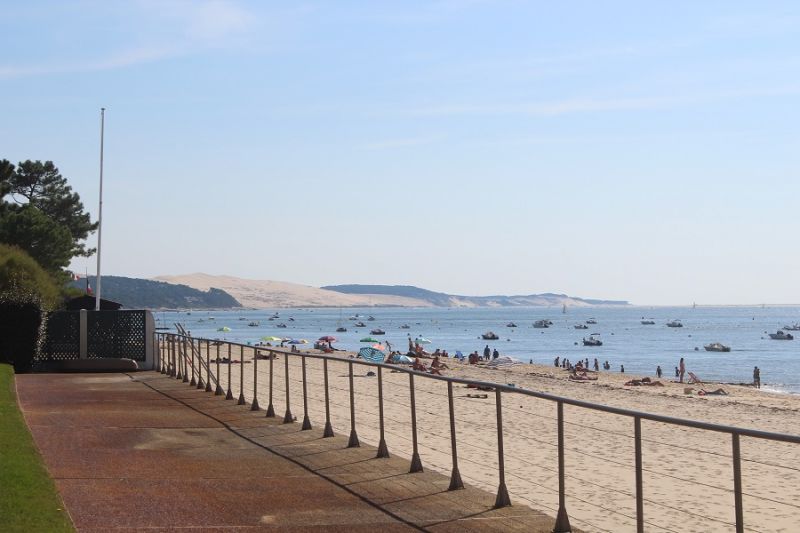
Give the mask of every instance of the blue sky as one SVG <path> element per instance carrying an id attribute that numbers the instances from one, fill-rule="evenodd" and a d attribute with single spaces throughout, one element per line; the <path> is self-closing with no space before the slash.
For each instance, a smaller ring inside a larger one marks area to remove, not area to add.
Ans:
<path id="1" fill-rule="evenodd" d="M 2 2 L 4 23 L 0 38 L 0 159 L 53 159 L 96 216 L 100 107 L 107 107 L 103 251 L 104 273 L 137 276 L 202 272 L 321 285 L 332 283 L 411 284 L 458 294 L 560 292 L 587 297 L 627 299 L 640 304 L 800 303 L 797 202 L 800 197 L 800 4 L 793 2 L 547 2 L 446 0 L 426 2 L 262 2 L 260 1 Z M 94 271 L 94 260 L 77 259 L 75 269 Z"/>

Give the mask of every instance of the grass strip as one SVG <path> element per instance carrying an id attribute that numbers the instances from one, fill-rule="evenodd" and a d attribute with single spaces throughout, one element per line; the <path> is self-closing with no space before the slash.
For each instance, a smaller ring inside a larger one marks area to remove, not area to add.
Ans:
<path id="1" fill-rule="evenodd" d="M 53 482 L 49 475 L 35 446 L 16 401 L 13 366 L 0 363 L 0 528 L 4 532 L 74 532 L 73 527 Z"/>

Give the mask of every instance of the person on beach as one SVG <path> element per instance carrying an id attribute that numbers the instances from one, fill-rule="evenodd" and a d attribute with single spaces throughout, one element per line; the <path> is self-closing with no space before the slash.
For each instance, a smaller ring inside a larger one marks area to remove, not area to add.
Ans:
<path id="1" fill-rule="evenodd" d="M 681 358 L 679 362 L 679 382 L 682 383 L 684 382 L 685 366 L 684 358 Z"/>
<path id="2" fill-rule="evenodd" d="M 445 364 L 440 362 L 439 356 L 435 356 L 431 364 L 430 373 L 433 374 L 441 375 L 441 370 L 450 368 Z"/>
<path id="3" fill-rule="evenodd" d="M 560 357 L 558 356 L 556 356 L 554 360 L 554 365 L 555 367 L 559 367 L 560 365 Z"/>
<path id="4" fill-rule="evenodd" d="M 606 359 L 603 366 L 604 370 L 610 370 L 610 364 Z"/>
<path id="5" fill-rule="evenodd" d="M 427 368 L 421 361 L 419 357 L 416 357 L 413 366 L 413 370 L 423 372 L 427 372 Z"/>
<path id="6" fill-rule="evenodd" d="M 493 351 L 492 357 L 493 359 L 497 359 L 499 357 L 499 353 L 497 349 L 495 348 Z"/>
<path id="7" fill-rule="evenodd" d="M 409 352 L 413 352 L 414 351 L 414 347 L 413 342 L 410 336 L 408 338 L 408 350 Z"/>
<path id="8" fill-rule="evenodd" d="M 487 344 L 483 351 L 483 356 L 484 360 L 489 361 L 490 359 L 491 351 L 488 345 L 489 344 Z"/>
<path id="9" fill-rule="evenodd" d="M 755 365 L 753 372 L 753 383 L 755 387 L 760 389 L 761 387 L 760 373 L 760 369 L 756 366 Z"/>
<path id="10" fill-rule="evenodd" d="M 599 372 L 599 363 L 597 358 L 594 358 L 594 370 L 597 372 Z"/>
<path id="11" fill-rule="evenodd" d="M 658 378 L 661 378 L 662 376 L 662 370 L 660 366 L 661 365 L 658 365 L 656 370 L 656 374 Z"/>
<path id="12" fill-rule="evenodd" d="M 624 365 L 621 365 L 621 369 L 620 371 L 621 373 L 625 373 Z"/>
<path id="13" fill-rule="evenodd" d="M 677 366 L 675 368 L 675 377 L 678 378 L 679 376 L 679 370 Z"/>

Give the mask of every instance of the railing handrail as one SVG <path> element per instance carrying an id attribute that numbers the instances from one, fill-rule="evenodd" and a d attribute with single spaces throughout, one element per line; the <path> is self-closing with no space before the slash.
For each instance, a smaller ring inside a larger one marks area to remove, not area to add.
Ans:
<path id="1" fill-rule="evenodd" d="M 212 342 L 221 342 L 229 345 L 283 354 L 289 356 L 299 356 L 352 363 L 365 366 L 387 368 L 401 372 L 441 381 L 461 384 L 488 387 L 506 392 L 515 393 L 573 406 L 619 415 L 669 424 L 755 438 L 800 444 L 800 435 L 786 434 L 680 418 L 594 403 L 499 383 L 424 373 L 393 364 L 367 361 L 355 357 L 351 359 L 327 355 L 293 351 L 271 346 L 259 346 L 215 339 L 208 339 L 173 333 L 158 332 L 157 335 L 170 335 Z"/>

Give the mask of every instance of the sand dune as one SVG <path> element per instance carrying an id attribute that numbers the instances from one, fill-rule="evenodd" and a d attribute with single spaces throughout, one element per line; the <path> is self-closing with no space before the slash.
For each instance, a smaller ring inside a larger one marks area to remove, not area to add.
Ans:
<path id="1" fill-rule="evenodd" d="M 363 295 L 345 294 L 319 288 L 286 282 L 263 280 L 253 280 L 227 276 L 218 276 L 200 273 L 193 274 L 158 276 L 155 280 L 176 284 L 182 284 L 197 289 L 206 291 L 210 288 L 222 289 L 238 300 L 243 306 L 253 308 L 312 307 L 365 307 L 374 306 L 431 307 L 431 303 L 418 299 L 387 295 Z"/>

